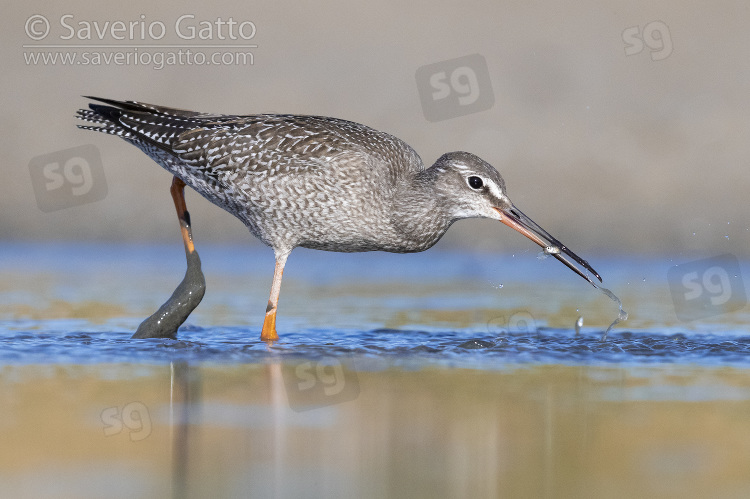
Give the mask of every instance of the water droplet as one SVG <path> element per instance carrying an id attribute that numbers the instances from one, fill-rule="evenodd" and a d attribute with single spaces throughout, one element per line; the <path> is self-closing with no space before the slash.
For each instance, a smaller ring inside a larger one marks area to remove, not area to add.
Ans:
<path id="1" fill-rule="evenodd" d="M 498 284 L 496 287 L 496 289 L 502 289 L 504 285 L 501 283 L 502 284 Z"/>
<path id="2" fill-rule="evenodd" d="M 725 235 L 725 237 L 728 241 L 729 239 L 729 235 Z"/>
<path id="3" fill-rule="evenodd" d="M 580 331 L 583 325 L 583 317 L 581 316 L 579 316 L 575 324 L 575 329 L 576 335 L 580 335 Z"/>

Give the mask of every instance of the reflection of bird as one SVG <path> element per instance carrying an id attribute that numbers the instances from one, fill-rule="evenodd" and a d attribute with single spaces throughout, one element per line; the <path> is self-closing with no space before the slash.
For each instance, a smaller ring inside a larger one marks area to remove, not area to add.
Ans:
<path id="1" fill-rule="evenodd" d="M 289 253 L 297 246 L 331 251 L 356 252 L 377 250 L 402 253 L 423 251 L 433 246 L 456 220 L 475 217 L 497 219 L 533 240 L 560 261 L 593 284 L 585 270 L 602 280 L 586 261 L 582 260 L 512 205 L 506 193 L 504 180 L 490 164 L 467 152 L 446 153 L 427 169 L 415 151 L 400 139 L 356 123 L 327 117 L 287 115 L 212 115 L 140 103 L 95 98 L 104 104 L 90 104 L 90 110 L 80 110 L 77 117 L 103 126 L 79 126 L 119 136 L 141 149 L 169 172 L 212 202 L 241 219 L 255 236 L 275 250 L 276 267 L 261 339 L 276 340 L 275 319 L 283 269 Z"/>

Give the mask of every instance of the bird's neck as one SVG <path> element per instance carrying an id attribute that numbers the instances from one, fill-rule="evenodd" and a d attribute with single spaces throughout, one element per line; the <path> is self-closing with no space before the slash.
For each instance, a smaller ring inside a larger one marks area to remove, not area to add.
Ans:
<path id="1" fill-rule="evenodd" d="M 448 215 L 445 208 L 445 202 L 435 189 L 436 175 L 428 169 L 415 174 L 412 178 L 401 182 L 395 196 L 392 222 L 393 226 L 411 251 L 422 251 L 428 249 L 438 242 L 455 220 Z"/>

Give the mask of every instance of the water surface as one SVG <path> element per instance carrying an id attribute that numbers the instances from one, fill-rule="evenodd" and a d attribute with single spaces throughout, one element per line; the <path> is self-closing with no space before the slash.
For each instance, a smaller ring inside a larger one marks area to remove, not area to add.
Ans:
<path id="1" fill-rule="evenodd" d="M 416 255 L 362 254 L 354 256 L 295 250 L 286 268 L 277 326 L 282 340 L 270 346 L 258 340 L 273 269 L 271 250 L 203 245 L 200 249 L 207 282 L 207 295 L 175 339 L 129 340 L 139 323 L 169 296 L 184 272 L 184 253 L 180 244 L 165 246 L 0 244 L 0 474 L 0 497 L 468 497 L 741 497 L 749 494 L 750 333 L 747 308 L 737 304 L 699 321 L 679 321 L 667 279 L 668 268 L 682 261 L 588 257 L 631 315 L 602 342 L 601 333 L 619 312 L 610 300 L 554 260 L 538 260 L 534 251 L 514 255 L 429 252 Z M 585 319 L 579 335 L 574 326 L 580 316 Z"/>

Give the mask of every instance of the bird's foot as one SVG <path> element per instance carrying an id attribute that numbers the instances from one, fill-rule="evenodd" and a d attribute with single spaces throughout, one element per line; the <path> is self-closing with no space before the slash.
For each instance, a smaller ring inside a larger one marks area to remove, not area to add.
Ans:
<path id="1" fill-rule="evenodd" d="M 263 341 L 270 342 L 277 341 L 279 338 L 275 328 L 276 318 L 276 310 L 277 309 L 273 308 L 266 312 L 261 334 L 261 340 Z"/>

